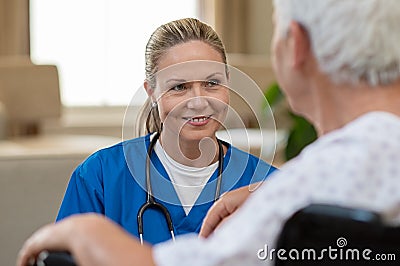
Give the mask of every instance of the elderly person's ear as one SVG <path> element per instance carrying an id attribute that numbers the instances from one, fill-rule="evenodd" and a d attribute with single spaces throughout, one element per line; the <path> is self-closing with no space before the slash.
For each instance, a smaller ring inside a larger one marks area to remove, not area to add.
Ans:
<path id="1" fill-rule="evenodd" d="M 309 35 L 308 37 L 308 33 L 306 30 L 302 25 L 295 21 L 292 21 L 290 25 L 290 35 L 293 52 L 293 67 L 297 67 L 301 66 L 309 55 L 311 49 Z"/>

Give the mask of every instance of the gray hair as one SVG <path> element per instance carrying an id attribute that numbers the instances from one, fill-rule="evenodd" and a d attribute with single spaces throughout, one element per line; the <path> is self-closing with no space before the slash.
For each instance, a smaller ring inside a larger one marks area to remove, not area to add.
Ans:
<path id="1" fill-rule="evenodd" d="M 296 21 L 306 29 L 310 37 L 313 50 L 321 70 L 330 76 L 333 81 L 340 82 L 365 82 L 372 86 L 389 84 L 399 79 L 400 75 L 400 32 L 397 28 L 400 24 L 400 0 L 274 0 L 276 21 L 279 25 L 278 34 L 286 34 L 291 21 Z"/>

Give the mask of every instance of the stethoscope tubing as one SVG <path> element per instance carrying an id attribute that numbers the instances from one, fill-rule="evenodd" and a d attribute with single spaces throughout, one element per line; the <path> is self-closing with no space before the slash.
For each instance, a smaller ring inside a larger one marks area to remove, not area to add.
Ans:
<path id="1" fill-rule="evenodd" d="M 145 175 L 146 173 L 146 201 L 140 208 L 137 215 L 138 231 L 139 236 L 141 244 L 143 245 L 143 220 L 144 212 L 148 209 L 159 209 L 163 214 L 166 220 L 169 231 L 170 231 L 173 242 L 175 242 L 174 228 L 171 216 L 169 212 L 165 206 L 160 203 L 156 202 L 153 195 L 152 190 L 150 175 L 150 160 L 152 152 L 157 141 L 160 135 L 157 131 L 150 142 L 147 152 L 146 163 Z M 222 142 L 217 138 L 219 156 L 218 165 L 218 172 L 216 188 L 214 199 L 215 202 L 220 196 L 222 177 L 224 159 L 224 155 L 223 151 Z"/>

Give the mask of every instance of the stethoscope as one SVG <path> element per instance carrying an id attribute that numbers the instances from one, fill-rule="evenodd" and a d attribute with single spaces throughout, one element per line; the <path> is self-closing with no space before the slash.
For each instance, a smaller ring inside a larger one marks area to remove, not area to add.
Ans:
<path id="1" fill-rule="evenodd" d="M 145 211 L 150 208 L 157 209 L 161 211 L 164 216 L 173 241 L 175 240 L 174 228 L 170 213 L 165 206 L 160 203 L 156 202 L 152 192 L 152 189 L 150 177 L 150 158 L 155 145 L 159 137 L 159 133 L 157 132 L 152 139 L 150 143 L 147 151 L 146 164 L 146 168 L 145 172 L 146 176 L 146 194 L 147 198 L 146 201 L 140 208 L 137 215 L 138 231 L 139 236 L 141 244 L 143 245 L 143 216 Z M 218 199 L 220 195 L 222 176 L 223 169 L 224 155 L 223 150 L 222 143 L 217 137 L 218 149 L 219 153 L 218 164 L 218 174 L 215 194 L 214 201 Z"/>

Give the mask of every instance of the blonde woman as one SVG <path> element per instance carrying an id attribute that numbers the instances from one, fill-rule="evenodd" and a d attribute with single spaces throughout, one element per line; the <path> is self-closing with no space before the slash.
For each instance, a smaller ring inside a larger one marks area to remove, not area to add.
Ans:
<path id="1" fill-rule="evenodd" d="M 249 154 L 235 148 L 225 142 L 218 140 L 215 134 L 224 119 L 229 102 L 229 90 L 226 85 L 229 78 L 225 50 L 220 38 L 212 28 L 196 19 L 189 18 L 170 22 L 159 27 L 151 36 L 146 47 L 146 77 L 144 88 L 149 96 L 140 114 L 138 129 L 143 136 L 123 142 L 114 146 L 94 153 L 76 169 L 71 178 L 56 221 L 74 214 L 92 212 L 102 214 L 119 224 L 130 233 L 151 244 L 162 242 L 181 234 L 199 231 L 204 217 L 215 200 L 224 192 L 247 185 L 254 180 L 262 180 L 276 169 L 272 166 Z"/>

